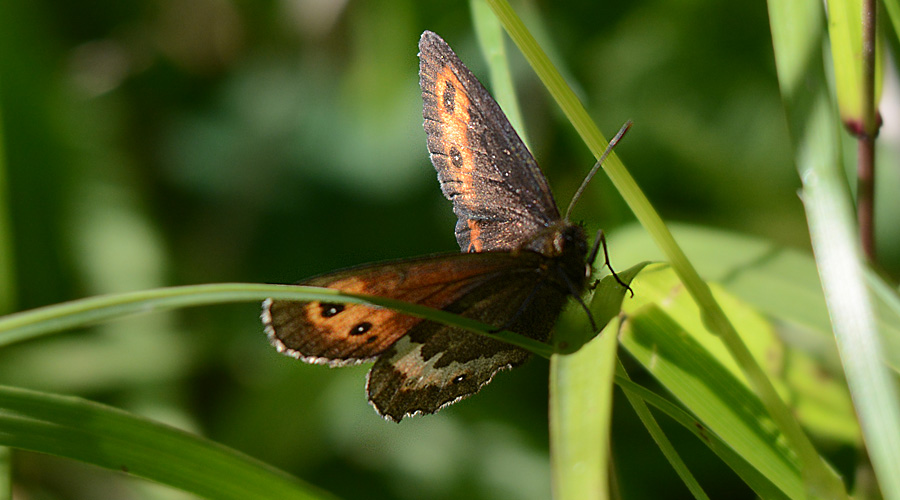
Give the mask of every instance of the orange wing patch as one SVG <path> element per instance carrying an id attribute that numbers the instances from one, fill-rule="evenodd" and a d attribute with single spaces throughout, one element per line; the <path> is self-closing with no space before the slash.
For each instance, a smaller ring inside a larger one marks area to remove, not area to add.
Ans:
<path id="1" fill-rule="evenodd" d="M 466 221 L 469 229 L 469 239 L 470 241 L 466 252 L 481 252 L 483 249 L 483 242 L 481 238 L 481 229 L 476 220 L 470 219 Z"/>
<path id="2" fill-rule="evenodd" d="M 470 119 L 469 110 L 471 103 L 460 82 L 450 66 L 444 66 L 436 76 L 435 83 L 438 105 L 438 114 L 442 139 L 443 152 L 450 161 L 450 166 L 458 170 L 454 175 L 460 182 L 459 190 L 464 192 L 472 189 L 473 185 L 472 173 L 475 167 L 474 160 L 468 137 Z"/>
<path id="3" fill-rule="evenodd" d="M 404 331 L 421 321 L 420 318 L 404 315 L 390 310 L 374 308 L 369 306 L 322 302 L 312 302 L 304 305 L 304 316 L 309 325 L 318 330 L 330 344 L 330 348 L 318 353 L 318 357 L 331 358 L 336 356 L 367 357 L 364 353 L 384 351 L 398 338 L 390 333 Z M 370 294 L 375 287 L 371 281 L 354 276 L 349 277 L 329 284 L 327 286 L 347 293 Z M 402 282 L 402 278 L 393 273 L 382 278 L 391 283 Z"/>
<path id="4" fill-rule="evenodd" d="M 371 357 L 371 353 L 384 351 L 397 340 L 397 335 L 393 332 L 403 332 L 421 321 L 421 318 L 404 315 L 387 309 L 378 309 L 361 305 L 349 305 L 334 303 L 313 302 L 305 305 L 305 316 L 310 325 L 319 331 L 323 349 L 315 353 L 317 357 L 329 359 L 344 357 L 359 359 L 367 359 Z"/>
<path id="5" fill-rule="evenodd" d="M 450 66 L 444 66 L 436 75 L 435 81 L 438 115 L 440 125 L 442 153 L 449 159 L 449 167 L 455 170 L 451 175 L 460 184 L 455 188 L 462 193 L 471 192 L 474 188 L 473 173 L 475 169 L 475 158 L 469 142 L 469 127 L 471 118 L 469 111 L 471 102 L 462 85 Z M 481 230 L 477 220 L 466 220 L 469 230 L 469 244 L 465 251 L 469 253 L 482 251 Z"/>

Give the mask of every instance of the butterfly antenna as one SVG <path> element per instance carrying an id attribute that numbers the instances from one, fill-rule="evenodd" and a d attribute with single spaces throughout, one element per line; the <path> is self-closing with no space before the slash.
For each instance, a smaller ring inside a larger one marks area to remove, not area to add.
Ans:
<path id="1" fill-rule="evenodd" d="M 570 214 L 575 204 L 580 198 L 584 191 L 607 157 L 611 153 L 613 149 L 620 140 L 631 127 L 633 123 L 630 119 L 623 125 L 615 136 L 609 143 L 606 149 L 591 170 L 573 197 L 567 209 L 565 216 L 565 220 L 569 220 Z"/>

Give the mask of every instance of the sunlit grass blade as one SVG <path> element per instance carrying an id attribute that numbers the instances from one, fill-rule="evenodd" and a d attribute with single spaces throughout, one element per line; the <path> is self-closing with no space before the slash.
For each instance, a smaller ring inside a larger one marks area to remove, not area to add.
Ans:
<path id="1" fill-rule="evenodd" d="M 146 420 L 119 410 L 75 397 L 67 397 L 0 386 L 0 444 L 73 459 L 151 480 L 193 493 L 205 498 L 236 499 L 266 499 L 277 498 L 316 499 L 333 497 L 282 472 L 226 447 L 161 424 Z"/>
<path id="2" fill-rule="evenodd" d="M 814 357 L 823 369 L 831 373 L 842 372 L 830 320 L 815 261 L 811 254 L 759 238 L 718 229 L 684 224 L 671 224 L 671 228 L 688 255 L 706 280 L 721 285 L 783 326 L 786 341 Z M 867 285 L 879 302 L 877 322 L 883 344 L 882 357 L 895 372 L 900 372 L 900 300 L 896 291 L 873 271 L 867 271 Z M 617 250 L 636 259 L 661 260 L 663 256 L 640 226 L 630 225 L 610 233 L 609 241 Z"/>
<path id="3" fill-rule="evenodd" d="M 795 153 L 795 161 L 803 186 L 803 197 L 814 251 L 839 351 L 877 481 L 885 498 L 900 499 L 900 475 L 896 474 L 896 464 L 900 463 L 900 406 L 895 379 L 880 360 L 882 352 L 872 306 L 865 284 L 865 277 L 848 189 L 843 175 L 840 134 L 842 125 L 834 109 L 826 78 L 825 67 L 819 48 L 824 37 L 821 27 L 823 18 L 822 4 L 813 0 L 769 0 L 769 13 L 780 88 L 787 112 Z"/>
<path id="4" fill-rule="evenodd" d="M 489 77 L 491 92 L 497 102 L 523 142 L 530 148 L 527 131 L 522 116 L 510 69 L 502 28 L 498 20 L 484 0 L 470 0 L 470 5 L 475 31 L 484 57 L 488 64 Z"/>
<path id="5" fill-rule="evenodd" d="M 608 324 L 607 330 L 573 354 L 555 355 L 551 358 L 550 379 L 550 423 L 551 469 L 554 498 L 561 500 L 601 499 L 608 498 L 608 470 L 609 428 L 612 410 L 612 380 L 617 342 L 615 331 L 619 321 L 614 321 Z"/>
<path id="6" fill-rule="evenodd" d="M 759 238 L 715 228 L 673 222 L 670 228 L 689 257 L 705 280 L 719 284 L 761 311 L 795 327 L 815 331 L 827 336 L 828 345 L 819 348 L 831 362 L 839 362 L 831 337 L 831 327 L 814 260 L 810 254 Z M 636 259 L 660 260 L 664 257 L 661 251 L 653 245 L 649 236 L 638 225 L 628 225 L 610 233 L 609 243 L 619 251 Z"/>
<path id="7" fill-rule="evenodd" d="M 829 17 L 828 15 L 830 45 L 833 64 L 835 88 L 840 115 L 845 125 L 860 131 L 865 130 L 863 114 L 864 102 L 864 69 L 862 21 L 863 0 L 833 0 L 828 3 Z M 882 73 L 883 45 L 878 36 L 874 73 L 874 99 L 876 103 L 880 98 L 883 78 Z"/>
<path id="8" fill-rule="evenodd" d="M 612 380 L 615 364 L 618 322 L 613 319 L 619 312 L 623 298 L 628 292 L 609 274 L 598 284 L 589 308 L 596 326 L 602 329 L 598 336 L 584 344 L 586 338 L 581 332 L 592 332 L 591 324 L 584 311 L 579 308 L 568 311 L 554 339 L 554 343 L 571 349 L 569 354 L 557 354 L 551 357 L 550 386 L 550 444 L 554 499 L 606 499 L 609 489 L 608 472 L 609 429 L 612 410 Z M 618 274 L 620 278 L 627 285 L 646 265 L 640 264 Z"/>
<path id="9" fill-rule="evenodd" d="M 745 341 L 758 358 L 765 352 L 763 367 L 778 386 L 780 394 L 789 394 L 790 409 L 811 433 L 832 441 L 836 440 L 854 446 L 859 446 L 860 432 L 843 376 L 813 256 L 760 239 L 709 228 L 676 225 L 673 229 L 689 255 L 697 262 L 702 273 L 714 285 L 723 287 L 771 320 L 771 324 Z M 660 253 L 649 247 L 649 238 L 638 229 L 628 228 L 610 234 L 610 243 L 637 258 L 658 259 Z M 647 300 L 668 303 L 670 313 L 680 322 L 693 312 L 684 310 L 668 288 L 655 291 L 644 290 Z M 895 334 L 897 329 L 890 330 L 892 316 L 882 321 L 882 326 Z M 709 336 L 702 335 L 697 339 L 702 341 Z M 717 347 L 715 339 L 709 349 Z M 745 314 L 743 323 L 750 321 Z M 727 365 L 737 373 L 736 367 Z"/>

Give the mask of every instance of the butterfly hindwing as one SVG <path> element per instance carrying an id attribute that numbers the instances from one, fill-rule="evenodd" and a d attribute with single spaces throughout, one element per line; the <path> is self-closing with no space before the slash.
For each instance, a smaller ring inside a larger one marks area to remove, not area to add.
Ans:
<path id="1" fill-rule="evenodd" d="M 430 154 L 445 196 L 452 201 L 457 218 L 456 237 L 462 251 L 471 252 L 519 248 L 528 243 L 534 234 L 561 218 L 548 185 L 536 162 L 489 93 L 443 40 L 433 32 L 425 31 L 420 40 L 420 82 L 424 104 L 423 112 Z"/>
<path id="2" fill-rule="evenodd" d="M 380 414 L 394 421 L 420 413 L 433 413 L 443 407 L 476 393 L 500 371 L 520 365 L 531 356 L 526 350 L 455 327 L 426 321 L 419 324 L 377 359 L 368 376 L 367 389 L 370 400 Z M 532 271 L 506 275 L 503 279 L 486 282 L 452 305 L 447 309 L 483 322 L 512 330 L 540 341 L 546 341 L 553 323 L 567 300 L 567 293 L 541 279 Z M 538 254 L 527 253 L 529 259 L 543 260 Z"/>

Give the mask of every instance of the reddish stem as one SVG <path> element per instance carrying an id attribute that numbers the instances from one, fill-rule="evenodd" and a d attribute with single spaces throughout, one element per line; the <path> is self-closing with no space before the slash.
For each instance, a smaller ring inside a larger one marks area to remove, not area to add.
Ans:
<path id="1" fill-rule="evenodd" d="M 862 46 L 863 65 L 862 100 L 863 98 L 861 132 L 858 136 L 858 171 L 857 210 L 861 244 L 863 251 L 870 262 L 876 263 L 874 209 L 875 163 L 875 138 L 878 132 L 878 125 L 875 97 L 875 45 L 877 4 L 875 0 L 863 0 L 862 9 Z"/>

